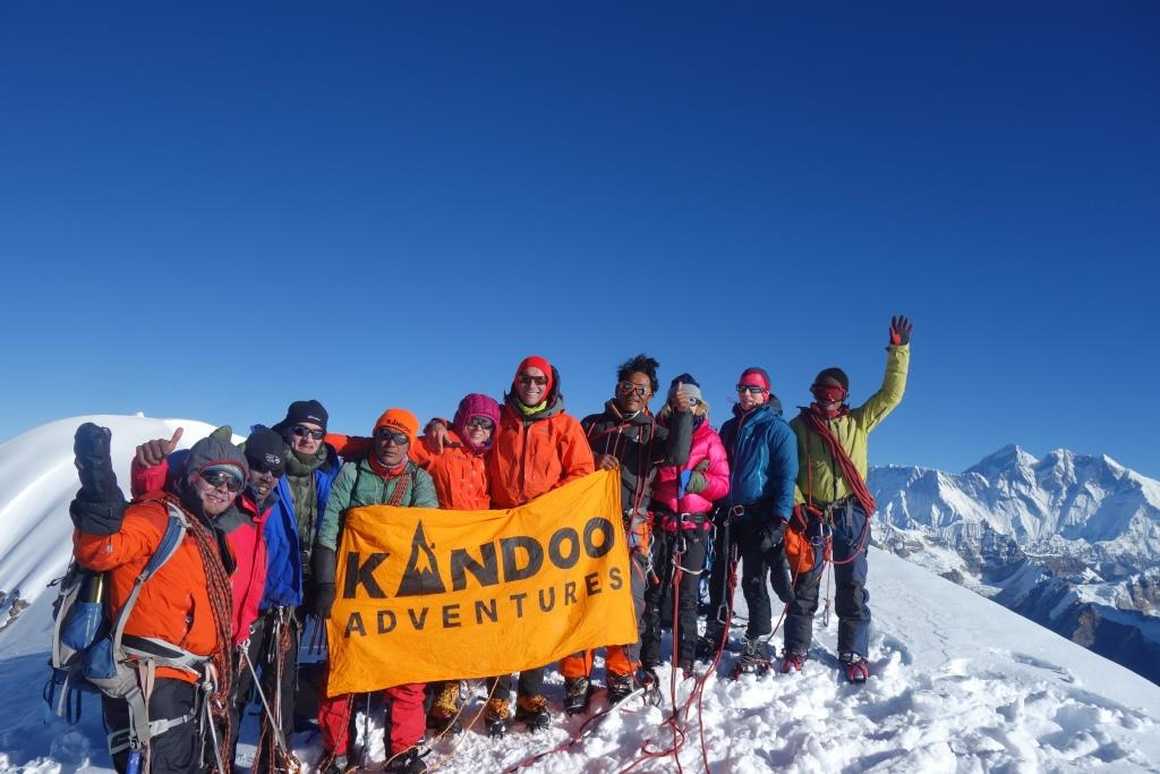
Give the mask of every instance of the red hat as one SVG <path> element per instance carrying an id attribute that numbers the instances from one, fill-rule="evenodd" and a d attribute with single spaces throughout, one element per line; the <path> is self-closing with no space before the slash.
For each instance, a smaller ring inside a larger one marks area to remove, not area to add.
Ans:
<path id="1" fill-rule="evenodd" d="M 743 371 L 739 379 L 738 385 L 755 385 L 763 387 L 767 392 L 771 390 L 771 382 L 768 374 L 763 368 L 757 367 L 751 367 Z"/>
<path id="2" fill-rule="evenodd" d="M 513 386 L 516 384 L 521 373 L 528 367 L 533 367 L 542 371 L 547 379 L 545 390 L 545 395 L 548 395 L 552 390 L 554 386 L 553 373 L 552 367 L 548 360 L 538 355 L 531 355 L 523 359 L 517 367 L 513 380 Z"/>

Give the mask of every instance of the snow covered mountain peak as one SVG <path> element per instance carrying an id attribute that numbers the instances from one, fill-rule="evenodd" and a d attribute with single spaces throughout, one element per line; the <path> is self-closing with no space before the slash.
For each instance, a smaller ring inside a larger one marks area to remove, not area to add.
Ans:
<path id="1" fill-rule="evenodd" d="M 1085 771 L 1107 766 L 1119 771 L 1155 771 L 1160 760 L 1160 687 L 988 601 L 896 557 L 871 548 L 869 587 L 874 595 L 874 630 L 868 656 L 874 676 L 861 688 L 846 685 L 836 654 L 838 622 L 833 616 L 818 616 L 814 646 L 801 675 L 727 678 L 735 652 L 726 655 L 692 702 L 693 680 L 674 679 L 676 697 L 671 697 L 669 666 L 660 667 L 665 707 L 650 706 L 639 695 L 599 722 L 580 722 L 559 713 L 563 677 L 549 669 L 546 690 L 558 716 L 545 734 L 514 733 L 497 741 L 473 730 L 433 742 L 429 765 L 447 772 L 502 771 L 525 765 L 529 772 L 605 772 L 640 765 L 642 771 L 673 770 L 673 757 L 643 760 L 641 748 L 668 745 L 673 733 L 664 724 L 670 703 L 691 703 L 679 726 L 687 740 L 678 758 L 685 771 L 702 771 L 702 755 L 713 771 Z M 73 728 L 48 714 L 42 699 L 53 596 L 44 586 L 69 560 L 71 525 L 66 509 L 78 486 L 72 463 L 72 434 L 81 422 L 93 421 L 113 428 L 113 457 L 123 484 L 135 444 L 185 428 L 184 443 L 192 443 L 212 429 L 207 423 L 119 416 L 60 419 L 0 445 L 0 588 L 20 587 L 31 606 L 0 629 L 0 682 L 5 688 L 5 711 L 0 719 L 0 772 L 109 771 L 105 737 L 95 699 L 88 697 L 81 723 Z M 876 470 L 874 475 L 931 498 L 941 524 L 962 526 L 964 518 L 983 519 L 961 486 L 963 477 L 930 469 L 894 467 Z M 311 772 L 322 755 L 316 731 L 293 736 L 294 749 Z M 1137 577 L 1131 591 L 1140 599 L 1159 599 L 1160 573 Z M 253 761 L 257 723 L 251 711 L 239 747 L 243 767 Z M 471 685 L 463 717 L 477 717 L 489 694 L 482 684 Z M 740 649 L 747 612 L 739 592 L 731 647 Z M 588 728 L 581 741 L 565 745 L 578 728 Z M 902 503 L 919 512 L 918 499 Z"/>

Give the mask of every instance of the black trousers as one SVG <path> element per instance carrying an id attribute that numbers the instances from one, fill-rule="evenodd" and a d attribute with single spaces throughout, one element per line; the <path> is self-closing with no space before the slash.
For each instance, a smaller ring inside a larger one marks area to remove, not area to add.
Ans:
<path id="1" fill-rule="evenodd" d="M 868 573 L 866 546 L 869 541 L 869 526 L 867 517 L 860 505 L 853 502 L 833 513 L 833 550 L 835 587 L 834 592 L 835 610 L 839 619 L 838 644 L 839 654 L 853 653 L 865 658 L 868 654 L 871 614 L 869 606 L 869 592 L 865 589 Z M 819 605 L 820 587 L 825 570 L 821 564 L 795 583 L 795 600 L 790 606 L 785 629 L 785 646 L 788 651 L 808 652 L 812 639 L 812 622 Z M 816 521 L 811 523 L 810 538 L 816 540 L 818 525 Z M 820 550 L 815 546 L 815 554 L 820 556 Z"/>
<path id="2" fill-rule="evenodd" d="M 517 695 L 521 697 L 528 697 L 543 694 L 543 688 L 545 667 L 535 668 L 536 669 L 524 670 L 518 674 Z M 490 680 L 488 686 L 492 698 L 510 700 L 511 686 L 511 674 L 494 677 Z"/>
<path id="3" fill-rule="evenodd" d="M 271 712 L 280 712 L 281 730 L 288 741 L 293 731 L 296 693 L 298 648 L 300 625 L 292 611 L 282 614 L 281 624 L 277 609 L 271 609 L 258 618 L 251 630 L 249 641 L 248 656 L 255 670 L 259 673 L 261 689 Z M 259 705 L 263 727 L 270 721 L 255 688 L 251 670 L 239 657 L 235 672 L 234 690 L 235 702 L 234 707 L 235 717 L 240 721 L 245 709 L 253 701 Z M 257 772 L 263 769 L 263 750 L 259 749 L 252 769 Z M 279 638 L 288 639 L 285 652 L 280 654 Z M 235 728 L 240 728 L 240 722 L 236 722 Z"/>
<path id="4" fill-rule="evenodd" d="M 727 588 L 730 575 L 735 569 L 736 553 L 736 522 L 722 509 L 715 514 L 715 529 L 713 533 L 713 560 L 710 567 L 709 590 L 709 605 L 706 636 L 716 643 L 720 642 L 722 632 L 728 628 L 729 622 L 725 617 L 732 598 L 732 590 Z"/>
<path id="5" fill-rule="evenodd" d="M 677 600 L 677 627 L 673 634 L 676 643 L 679 662 L 693 661 L 698 636 L 697 619 L 701 573 L 704 568 L 708 534 L 702 527 L 674 532 L 657 529 L 653 534 L 653 570 L 655 574 L 645 592 L 645 609 L 642 634 L 641 660 L 646 666 L 661 663 L 660 637 L 665 607 L 672 616 L 673 579 L 677 569 L 673 559 L 680 567 Z"/>
<path id="6" fill-rule="evenodd" d="M 149 741 L 150 771 L 154 774 L 201 772 L 207 768 L 201 758 L 200 717 L 196 716 L 189 721 L 171 728 Z M 191 683 L 169 678 L 157 678 L 148 705 L 150 721 L 178 718 L 194 711 L 197 705 L 197 688 Z M 130 728 L 130 715 L 127 701 L 102 696 L 102 713 L 107 734 Z M 127 771 L 130 752 L 126 750 L 112 755 L 114 767 L 121 774 Z M 212 758 L 212 742 L 207 741 L 205 753 Z"/>

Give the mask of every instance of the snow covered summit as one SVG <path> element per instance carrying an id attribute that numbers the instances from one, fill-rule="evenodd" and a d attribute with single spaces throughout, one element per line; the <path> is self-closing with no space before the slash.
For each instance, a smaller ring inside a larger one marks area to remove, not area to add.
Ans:
<path id="1" fill-rule="evenodd" d="M 834 652 L 838 622 L 818 616 L 816 644 L 801 675 L 728 680 L 729 655 L 706 684 L 702 705 L 706 757 L 713 772 L 803 771 L 1079 771 L 1098 767 L 1116 771 L 1160 771 L 1160 687 L 975 594 L 883 551 L 871 550 L 869 588 L 875 618 L 870 657 L 874 676 L 862 687 L 849 686 L 840 676 Z M 0 769 L 51 772 L 109 769 L 96 702 L 88 700 L 81 724 L 73 729 L 50 717 L 41 700 L 52 597 L 41 585 L 64 568 L 70 548 L 67 504 L 77 486 L 71 468 L 72 429 L 88 418 L 114 428 L 114 454 L 127 465 L 132 446 L 147 438 L 166 436 L 182 423 L 187 444 L 212 428 L 207 424 L 128 417 L 92 417 L 55 422 L 0 445 L 2 544 L 0 555 L 0 589 L 18 586 L 33 605 L 0 634 L 0 684 L 4 684 L 6 711 L 0 718 Z M 661 673 L 667 705 L 653 708 L 634 698 L 600 722 L 578 743 L 539 759 L 525 770 L 535 772 L 614 772 L 637 762 L 643 743 L 664 748 L 672 738 L 660 725 L 668 712 L 668 668 Z M 435 741 L 427 764 L 449 772 L 502 771 L 565 742 L 584 720 L 559 717 L 547 734 L 514 733 L 496 743 L 472 729 L 457 737 Z M 688 737 L 678 756 L 685 771 L 703 771 L 696 703 L 681 725 Z M 292 740 L 304 761 L 314 764 L 320 754 L 316 737 L 300 733 Z M 635 771 L 668 771 L 676 768 L 671 757 L 646 760 Z M 548 694 L 559 709 L 563 681 L 554 670 L 548 677 Z M 475 685 L 465 718 L 473 718 L 484 696 Z M 252 721 L 242 746 L 242 756 L 252 754 Z M 678 702 L 689 693 L 692 681 L 678 683 Z M 739 617 L 746 615 L 738 593 Z M 605 706 L 599 693 L 594 707 Z"/>

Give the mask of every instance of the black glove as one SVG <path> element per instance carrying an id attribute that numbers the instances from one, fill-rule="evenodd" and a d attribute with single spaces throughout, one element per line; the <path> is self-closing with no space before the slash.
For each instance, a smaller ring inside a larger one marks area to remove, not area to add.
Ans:
<path id="1" fill-rule="evenodd" d="M 770 582 L 777 597 L 786 605 L 791 604 L 795 598 L 793 575 L 785 550 L 785 545 L 783 540 L 768 556 L 770 571 Z"/>
<path id="2" fill-rule="evenodd" d="M 75 464 L 78 471 L 81 487 L 70 506 L 70 515 L 75 527 L 82 532 L 97 535 L 114 534 L 120 530 L 125 504 L 124 496 L 118 486 L 110 455 L 111 430 L 91 423 L 84 423 L 77 429 L 74 439 Z"/>
<path id="3" fill-rule="evenodd" d="M 767 554 L 783 544 L 784 535 L 786 528 L 788 522 L 784 519 L 775 517 L 759 528 L 757 536 L 761 553 Z"/>
<path id="4" fill-rule="evenodd" d="M 334 550 L 316 543 L 314 547 L 312 560 L 314 581 L 311 612 L 321 618 L 326 619 L 330 617 L 333 604 L 336 598 L 336 588 L 335 581 L 337 565 L 336 554 Z"/>

